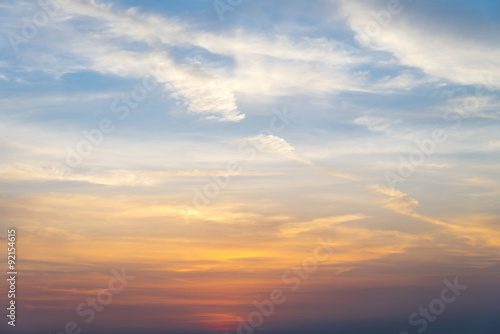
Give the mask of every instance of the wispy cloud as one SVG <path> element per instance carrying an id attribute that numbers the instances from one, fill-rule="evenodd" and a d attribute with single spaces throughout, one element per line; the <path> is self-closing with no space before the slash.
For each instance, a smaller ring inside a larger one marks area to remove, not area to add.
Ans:
<path id="1" fill-rule="evenodd" d="M 308 160 L 301 157 L 295 153 L 295 147 L 292 146 L 282 138 L 272 135 L 259 135 L 242 139 L 243 140 L 251 143 L 262 151 L 270 153 L 274 153 L 282 155 L 290 159 L 312 167 L 315 169 L 335 177 L 338 177 L 350 180 L 360 180 L 357 176 L 342 172 L 330 167 L 320 166 Z"/>
<path id="2" fill-rule="evenodd" d="M 474 38 L 465 36 L 459 32 L 465 29 L 460 21 L 453 22 L 451 18 L 441 15 L 435 7 L 424 7 L 409 3 L 401 4 L 401 13 L 392 17 L 388 22 L 378 23 L 380 29 L 371 33 L 367 30 L 373 22 L 377 23 L 374 14 L 386 9 L 386 3 L 380 1 L 372 2 L 358 0 L 356 1 L 343 1 L 341 7 L 352 29 L 356 31 L 360 40 L 369 40 L 368 47 L 378 50 L 390 52 L 396 56 L 402 64 L 422 69 L 426 73 L 434 77 L 445 79 L 461 84 L 482 84 L 492 77 L 496 78 L 500 77 L 500 47 L 494 43 L 490 43 L 492 34 L 495 29 L 487 25 L 472 27 L 477 33 Z M 408 76 L 397 79 L 403 85 L 411 86 Z M 443 24 L 443 20 L 447 20 L 447 26 L 451 29 L 439 29 Z M 421 24 L 424 16 L 426 24 Z"/>

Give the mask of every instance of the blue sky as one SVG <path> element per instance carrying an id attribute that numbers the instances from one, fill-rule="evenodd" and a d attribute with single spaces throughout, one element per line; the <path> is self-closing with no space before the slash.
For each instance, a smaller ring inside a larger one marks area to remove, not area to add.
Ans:
<path id="1" fill-rule="evenodd" d="M 499 1 L 403 0 L 399 1 L 329 0 L 245 0 L 229 5 L 228 0 L 145 1 L 47 0 L 48 8 L 35 1 L 5 1 L 0 4 L 0 207 L 5 223 L 19 227 L 42 250 L 59 237 L 68 254 L 58 260 L 56 254 L 39 255 L 35 247 L 26 249 L 28 278 L 34 283 L 40 272 L 57 273 L 61 265 L 71 265 L 71 270 L 103 273 L 116 262 L 144 272 L 144 286 L 130 289 L 131 299 L 140 304 L 141 292 L 156 312 L 144 330 L 229 330 L 234 317 L 248 313 L 252 298 L 268 291 L 275 276 L 307 254 L 318 236 L 336 230 L 343 256 L 328 263 L 323 274 L 263 330 L 288 331 L 300 307 L 307 308 L 297 329 L 311 322 L 322 328 L 329 318 L 328 308 L 339 310 L 342 299 L 350 306 L 333 318 L 343 322 L 383 318 L 380 331 L 407 323 L 407 316 L 423 302 L 416 291 L 429 298 L 440 291 L 443 279 L 458 276 L 473 284 L 498 287 L 499 268 L 500 120 L 500 5 Z M 77 281 L 81 289 L 54 302 L 49 312 L 40 305 L 36 291 L 25 301 L 39 328 L 55 330 L 60 324 L 45 317 L 53 310 L 70 312 L 82 294 L 96 290 L 98 275 L 84 278 L 64 277 L 63 282 Z M 215 292 L 225 278 L 232 283 L 225 302 L 217 302 L 217 312 L 204 310 L 212 299 L 205 295 L 198 298 L 184 283 L 201 276 Z M 477 305 L 500 305 L 487 299 L 488 288 L 479 288 L 476 297 L 464 297 L 464 302 L 436 328 L 453 328 L 463 314 L 474 320 Z M 230 175 L 229 185 L 210 197 L 206 190 L 215 175 Z M 153 299 L 157 290 L 177 296 L 180 308 Z M 118 315 L 111 311 L 92 330 L 110 329 Z M 122 242 L 135 239 L 145 252 L 132 257 Z M 226 163 L 236 160 L 242 171 L 228 173 Z M 492 317 L 482 333 L 498 333 Z M 390 302 L 379 310 L 377 300 L 383 292 Z M 232 288 L 241 290 L 248 301 L 235 300 Z M 98 260 L 88 259 L 97 249 L 109 254 Z M 158 274 L 178 277 L 162 286 Z M 190 255 L 188 244 L 209 254 Z M 126 328 L 137 319 L 132 317 L 113 329 Z M 174 310 L 164 321 L 157 317 L 163 310 Z M 227 248 L 231 254 L 241 254 L 241 263 L 227 257 Z M 204 194 L 207 203 L 199 207 L 198 190 Z M 85 251 L 88 240 L 95 242 L 93 251 Z M 117 305 L 132 313 L 133 307 L 125 303 Z M 186 250 L 179 254 L 164 245 Z M 369 291 L 367 300 L 359 299 L 363 291 Z M 62 292 L 47 283 L 47 291 Z M 219 12 L 222 3 L 232 10 Z M 336 301 L 322 300 L 323 293 Z M 340 282 L 327 284 L 332 276 Z"/>

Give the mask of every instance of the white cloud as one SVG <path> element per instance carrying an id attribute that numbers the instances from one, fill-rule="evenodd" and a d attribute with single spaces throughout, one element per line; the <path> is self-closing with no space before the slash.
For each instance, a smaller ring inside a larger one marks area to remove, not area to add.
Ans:
<path id="1" fill-rule="evenodd" d="M 500 78 L 500 44 L 488 37 L 491 27 L 487 28 L 483 31 L 484 38 L 468 38 L 458 33 L 446 19 L 431 12 L 418 12 L 414 6 L 404 5 L 401 13 L 392 15 L 391 20 L 384 26 L 377 23 L 372 14 L 386 9 L 386 3 L 357 0 L 358 1 L 343 1 L 341 7 L 352 29 L 357 32 L 358 39 L 374 49 L 393 53 L 403 65 L 418 67 L 431 76 L 446 79 L 461 84 L 480 84 L 487 83 L 492 78 Z M 422 24 L 424 15 L 426 24 Z M 477 35 L 481 36 L 480 31 Z"/>
<path id="2" fill-rule="evenodd" d="M 292 152 L 296 149 L 292 146 L 282 138 L 272 135 L 265 135 L 261 134 L 263 135 L 259 135 L 242 139 L 247 141 L 256 147 L 260 150 L 269 153 L 275 153 L 284 155 L 294 159 L 296 159 L 296 155 Z"/>
<path id="3" fill-rule="evenodd" d="M 374 88 L 385 89 L 396 89 L 405 90 L 413 88 L 427 81 L 428 80 L 422 79 L 418 79 L 412 74 L 407 72 L 403 72 L 402 74 L 392 77 L 386 76 L 374 84 Z"/>
<path id="4" fill-rule="evenodd" d="M 50 31 L 50 39 L 44 43 L 48 52 L 32 54 L 37 60 L 30 63 L 30 70 L 41 69 L 58 76 L 64 73 L 91 70 L 126 77 L 140 78 L 145 75 L 147 66 L 160 66 L 163 70 L 155 76 L 175 98 L 179 99 L 189 113 L 196 114 L 202 118 L 236 122 L 242 120 L 245 116 L 238 107 L 236 95 L 269 96 L 328 93 L 345 90 L 356 91 L 369 91 L 364 74 L 351 71 L 353 65 L 368 61 L 367 57 L 352 56 L 347 60 L 337 41 L 323 37 L 308 37 L 294 38 L 282 34 L 276 35 L 251 32 L 242 29 L 216 33 L 195 28 L 193 24 L 171 17 L 162 17 L 155 14 L 143 13 L 136 9 L 123 10 L 111 5 L 95 1 L 68 0 L 63 7 L 63 13 L 53 19 L 58 23 L 43 28 Z M 192 49 L 202 49 L 215 57 L 226 57 L 234 61 L 234 69 L 222 62 L 204 59 L 194 62 L 189 62 L 176 55 L 175 48 Z M 90 23 L 96 28 L 83 30 L 73 23 L 78 20 Z M 133 43 L 143 43 L 143 48 L 137 48 Z"/>
<path id="5" fill-rule="evenodd" d="M 394 124 L 398 122 L 398 120 L 393 120 L 385 118 L 368 116 L 357 117 L 353 122 L 356 124 L 366 126 L 370 131 L 377 132 L 381 132 L 389 134 L 392 133 L 391 129 Z"/>
<path id="6" fill-rule="evenodd" d="M 255 147 L 264 152 L 271 153 L 280 154 L 290 159 L 312 167 L 317 170 L 335 177 L 338 177 L 354 181 L 360 180 L 357 176 L 342 172 L 330 167 L 320 166 L 309 160 L 303 158 L 294 153 L 296 149 L 282 138 L 272 135 L 264 135 L 259 135 L 242 139 L 242 141 L 245 141 L 251 144 Z"/>

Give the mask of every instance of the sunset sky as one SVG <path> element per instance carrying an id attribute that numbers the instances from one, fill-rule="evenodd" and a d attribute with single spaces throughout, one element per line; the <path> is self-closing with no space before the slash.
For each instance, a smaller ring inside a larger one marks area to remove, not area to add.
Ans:
<path id="1" fill-rule="evenodd" d="M 7 229 L 17 229 L 17 326 L 7 325 L 8 285 L 0 283 L 1 333 L 134 334 L 184 333 L 347 334 L 496 334 L 500 333 L 500 2 L 496 0 L 309 0 L 122 0 L 70 0 L 18 1 L 0 1 L 0 227 L 2 270 L 7 273 Z M 105 293 L 113 299 L 92 311 L 86 302 Z M 264 304 L 273 309 L 268 314 L 259 307 Z M 422 315 L 422 308 L 429 308 L 430 315 Z"/>

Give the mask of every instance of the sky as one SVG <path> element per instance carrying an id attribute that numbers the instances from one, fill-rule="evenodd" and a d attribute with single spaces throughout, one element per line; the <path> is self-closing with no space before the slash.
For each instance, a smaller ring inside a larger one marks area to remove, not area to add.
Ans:
<path id="1" fill-rule="evenodd" d="M 2 314 L 1 333 L 121 333 L 125 334 L 194 333 L 266 333 L 412 334 L 417 333 L 498 334 L 500 305 L 500 123 L 500 2 L 493 0 L 349 0 L 180 0 L 67 0 L 0 1 L 0 231 L 2 268 L 7 272 L 7 230 L 16 229 L 16 327 Z M 4 278 L 0 298 L 3 311 L 10 305 L 9 286 Z"/>

